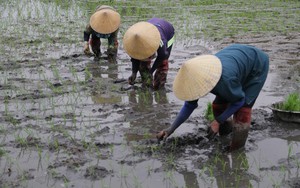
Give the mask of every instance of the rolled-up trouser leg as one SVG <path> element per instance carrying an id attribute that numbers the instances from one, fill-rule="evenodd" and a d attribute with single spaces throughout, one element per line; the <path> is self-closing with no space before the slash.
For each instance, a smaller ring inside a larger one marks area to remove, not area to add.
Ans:
<path id="1" fill-rule="evenodd" d="M 169 66 L 169 64 L 168 59 L 164 59 L 166 60 L 163 60 L 161 64 L 157 67 L 154 77 L 154 81 L 153 86 L 155 90 L 156 88 L 156 90 L 161 88 L 164 87 L 164 86 L 166 82 Z"/>
<path id="2" fill-rule="evenodd" d="M 251 120 L 251 115 L 252 109 L 249 107 L 243 107 L 239 109 L 234 115 L 234 122 L 236 123 L 245 124 L 243 125 L 248 125 L 250 128 Z"/>
<path id="3" fill-rule="evenodd" d="M 100 49 L 101 43 L 100 38 L 95 35 L 92 35 L 92 38 L 90 39 L 90 43 L 92 50 L 96 57 L 99 57 L 101 55 L 101 51 Z"/>
<path id="4" fill-rule="evenodd" d="M 244 147 L 245 144 L 248 136 L 249 128 L 250 130 L 251 118 L 251 113 L 252 109 L 249 107 L 243 107 L 240 109 L 234 114 L 233 119 L 234 123 L 233 130 L 232 141 L 230 146 L 230 150 L 232 151 L 238 149 L 242 147 Z"/>

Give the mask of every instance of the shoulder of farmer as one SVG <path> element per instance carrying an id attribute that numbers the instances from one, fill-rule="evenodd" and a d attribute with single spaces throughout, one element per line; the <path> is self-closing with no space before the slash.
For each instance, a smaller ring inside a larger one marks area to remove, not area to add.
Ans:
<path id="1" fill-rule="evenodd" d="M 174 29 L 173 25 L 169 22 L 161 18 L 157 18 L 155 17 L 150 19 L 146 22 L 148 22 L 164 30 L 165 33 L 174 33 Z"/>
<path id="2" fill-rule="evenodd" d="M 269 63 L 269 57 L 265 52 L 258 48 L 254 46 L 250 45 L 239 44 L 235 44 L 233 45 L 232 46 L 232 51 L 234 57 L 235 55 L 236 59 L 240 59 L 236 62 L 241 65 L 244 65 L 245 69 L 245 70 L 249 70 L 247 72 L 251 70 L 252 73 L 250 74 L 254 74 L 267 71 L 268 67 L 269 66 L 265 66 Z"/>
<path id="3" fill-rule="evenodd" d="M 162 18 L 154 17 L 148 20 L 148 22 L 152 23 L 156 23 L 164 25 L 171 25 L 172 27 L 172 24 L 168 21 Z"/>

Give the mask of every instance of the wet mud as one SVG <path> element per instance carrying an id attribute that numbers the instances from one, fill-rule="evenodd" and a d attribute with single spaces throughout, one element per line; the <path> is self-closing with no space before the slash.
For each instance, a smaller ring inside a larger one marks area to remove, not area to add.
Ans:
<path id="1" fill-rule="evenodd" d="M 269 107 L 272 103 L 280 101 L 291 91 L 300 91 L 300 37 L 299 32 L 284 34 L 240 35 L 219 40 L 187 45 L 179 42 L 174 46 L 170 59 L 170 66 L 167 83 L 164 89 L 157 91 L 141 87 L 140 77 L 134 86 L 127 85 L 127 80 L 131 70 L 129 58 L 120 45 L 116 64 L 109 62 L 105 52 L 100 59 L 83 55 L 81 43 L 72 38 L 78 34 L 73 34 L 69 38 L 51 37 L 47 40 L 38 35 L 32 39 L 25 36 L 21 41 L 11 36 L 3 36 L 2 41 L 18 41 L 13 47 L 4 50 L 0 58 L 1 92 L 0 125 L 0 187 L 190 187 L 299 187 L 300 150 L 300 124 L 284 122 L 274 117 Z M 172 83 L 179 68 L 184 61 L 196 55 L 216 52 L 220 49 L 232 43 L 255 45 L 268 53 L 271 61 L 268 79 L 253 109 L 251 125 L 245 147 L 233 152 L 228 152 L 228 145 L 231 141 L 232 133 L 209 140 L 205 137 L 208 123 L 203 114 L 207 103 L 214 96 L 208 95 L 199 101 L 199 106 L 188 120 L 167 140 L 158 142 L 154 135 L 159 131 L 169 126 L 184 103 L 175 98 L 172 91 Z M 11 50 L 16 50 L 16 55 L 12 57 L 7 53 Z M 76 24 L 69 22 L 71 26 L 77 28 Z M 40 23 L 37 21 L 29 24 L 35 25 Z M 63 32 L 59 32 L 62 37 Z"/>
<path id="2" fill-rule="evenodd" d="M 32 164 L 36 163 L 35 157 L 43 166 L 42 171 L 46 172 L 46 176 L 54 182 L 62 182 L 78 187 L 77 179 L 85 179 L 85 182 L 101 182 L 111 178 L 118 179 L 122 174 L 116 170 L 121 167 L 131 169 L 149 160 L 153 160 L 164 165 L 150 170 L 149 174 L 162 174 L 168 171 L 177 171 L 181 174 L 190 174 L 186 172 L 180 173 L 185 163 L 190 163 L 191 171 L 202 169 L 205 176 L 211 177 L 213 172 L 213 177 L 224 176 L 219 168 L 231 168 L 233 175 L 242 173 L 247 185 L 252 181 L 259 183 L 260 179 L 257 175 L 247 172 L 249 166 L 232 168 L 225 165 L 228 153 L 226 149 L 230 140 L 229 136 L 221 136 L 209 141 L 205 136 L 208 123 L 203 117 L 203 112 L 197 112 L 186 123 L 190 130 L 178 130 L 176 134 L 165 141 L 158 142 L 154 136 L 156 132 L 168 126 L 182 105 L 173 96 L 171 87 L 172 81 L 180 65 L 171 60 L 171 66 L 167 86 L 161 91 L 154 91 L 143 88 L 138 84 L 134 87 L 127 85 L 126 77 L 130 71 L 130 67 L 121 59 L 119 64 L 110 64 L 104 60 L 96 61 L 92 58 L 77 53 L 69 56 L 63 56 L 56 60 L 56 66 L 60 73 L 60 78 L 41 79 L 34 76 L 19 78 L 14 70 L 27 71 L 32 75 L 36 75 L 51 68 L 47 61 L 41 62 L 36 66 L 36 61 L 26 60 L 17 62 L 18 66 L 12 66 L 10 62 L 2 64 L 3 73 L 11 72 L 7 84 L 1 85 L 1 90 L 5 92 L 0 99 L 13 108 L 2 108 L 1 123 L 6 125 L 1 131 L 1 135 L 5 137 L 1 147 L 5 154 L 0 158 L 11 165 L 1 165 L 2 173 L 1 183 L 7 186 L 17 187 L 22 186 L 25 181 L 30 185 L 44 184 L 37 181 L 40 169 L 30 168 L 21 172 L 17 169 L 8 167 L 12 165 L 5 156 L 25 157 Z M 292 87 L 299 90 L 299 56 L 296 52 L 299 48 L 300 39 L 296 36 L 248 36 L 244 38 L 227 39 L 216 45 L 214 51 L 231 43 L 245 43 L 261 47 L 270 54 L 272 64 L 270 72 L 281 77 L 274 80 L 270 79 L 262 92 L 264 103 L 260 104 L 258 99 L 257 106 L 253 111 L 253 119 L 245 148 L 232 153 L 242 153 L 246 159 L 246 154 L 259 149 L 259 141 L 273 137 L 299 142 L 299 125 L 280 121 L 274 117 L 268 106 L 288 93 Z M 277 164 L 259 168 L 259 172 L 268 171 L 275 171 L 280 172 L 284 168 L 292 170 L 299 168 L 300 155 L 298 151 L 287 158 L 281 159 Z M 186 51 L 186 57 L 179 54 L 186 49 L 175 48 L 172 55 L 177 58 L 185 59 L 189 57 L 190 49 Z M 295 187 L 299 184 L 299 178 L 290 178 L 283 185 Z M 12 93 L 8 92 L 21 85 L 26 85 L 26 91 L 19 93 Z M 185 186 L 189 183 L 194 187 L 201 186 L 194 183 L 199 181 L 195 178 L 183 181 Z M 78 97 L 69 110 L 68 102 Z M 26 112 L 17 110 L 17 105 L 21 104 Z M 117 66 L 123 67 L 122 78 Z M 196 53 L 202 54 L 198 47 L 194 47 Z M 72 66 L 72 73 L 66 70 L 68 66 Z M 120 50 L 121 58 L 127 56 Z M 202 110 L 206 107 L 203 101 Z M 35 158 L 30 157 L 32 151 Z M 119 167 L 113 167 L 115 162 Z M 42 160 L 48 157 L 47 162 Z M 286 51 L 292 52 L 286 55 Z M 219 160 L 215 159 L 217 155 Z"/>

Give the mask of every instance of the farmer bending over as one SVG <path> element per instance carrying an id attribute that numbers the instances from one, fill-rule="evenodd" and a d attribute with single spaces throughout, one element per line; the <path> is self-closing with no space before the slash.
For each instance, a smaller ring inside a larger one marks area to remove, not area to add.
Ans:
<path id="1" fill-rule="evenodd" d="M 118 49 L 118 43 L 117 36 L 120 24 L 120 17 L 119 13 L 117 13 L 115 9 L 109 6 L 103 5 L 98 7 L 94 13 L 90 18 L 89 25 L 88 23 L 84 32 L 84 41 L 86 42 L 84 48 L 84 53 L 88 55 L 91 55 L 89 44 L 91 45 L 92 50 L 94 54 L 97 58 L 101 55 L 101 51 L 100 46 L 101 46 L 101 42 L 100 38 L 103 38 L 108 39 L 108 47 L 107 52 L 108 56 L 116 57 Z"/>
<path id="2" fill-rule="evenodd" d="M 252 46 L 238 44 L 234 44 L 225 48 L 214 55 L 202 55 L 189 60 L 183 64 L 176 76 L 173 85 L 174 92 L 177 98 L 186 101 L 180 111 L 172 125 L 168 128 L 161 131 L 157 134 L 157 139 L 164 139 L 171 135 L 181 124 L 187 120 L 197 106 L 198 99 L 204 96 L 210 92 L 216 96 L 212 104 L 213 113 L 215 120 L 210 124 L 208 136 L 210 138 L 218 134 L 227 119 L 233 115 L 233 124 L 238 128 L 244 127 L 246 130 L 245 138 L 230 144 L 231 150 L 240 148 L 244 146 L 247 139 L 251 121 L 251 110 L 264 84 L 267 77 L 269 65 L 269 59 L 267 54 L 260 50 Z"/>
<path id="3" fill-rule="evenodd" d="M 174 40 L 174 29 L 172 25 L 168 22 L 162 19 L 158 18 L 153 18 L 145 22 L 139 22 L 133 25 L 128 29 L 124 35 L 123 41 L 124 45 L 124 49 L 131 58 L 132 66 L 132 73 L 128 80 L 129 84 L 133 85 L 135 81 L 138 72 L 140 72 L 141 77 L 143 86 L 152 87 L 156 90 L 165 86 L 166 80 L 169 67 L 168 62 Z M 151 65 L 151 60 L 156 58 L 152 66 Z M 154 80 L 152 74 L 153 74 L 155 70 Z"/>

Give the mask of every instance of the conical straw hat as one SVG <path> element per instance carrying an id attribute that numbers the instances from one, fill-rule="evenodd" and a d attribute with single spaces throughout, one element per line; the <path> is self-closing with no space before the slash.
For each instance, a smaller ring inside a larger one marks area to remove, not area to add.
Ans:
<path id="1" fill-rule="evenodd" d="M 104 8 L 95 12 L 90 18 L 90 24 L 93 30 L 97 32 L 98 33 L 104 34 L 108 34 L 113 32 L 117 30 L 119 28 L 121 19 L 120 16 L 120 14 L 113 10 L 109 8 Z"/>
<path id="2" fill-rule="evenodd" d="M 176 97 L 184 101 L 190 101 L 198 99 L 204 96 L 210 92 L 215 86 L 219 80 L 222 72 L 222 67 L 221 62 L 216 56 L 212 55 L 202 55 L 191 59 L 184 63 L 178 72 L 174 80 L 173 85 L 173 90 Z"/>
<path id="3" fill-rule="evenodd" d="M 146 22 L 138 22 L 130 27 L 125 33 L 123 39 L 123 43 L 124 49 L 129 56 L 136 59 L 141 60 L 145 59 L 151 56 L 158 50 L 160 43 L 161 37 L 159 32 L 157 28 L 153 24 Z"/>

